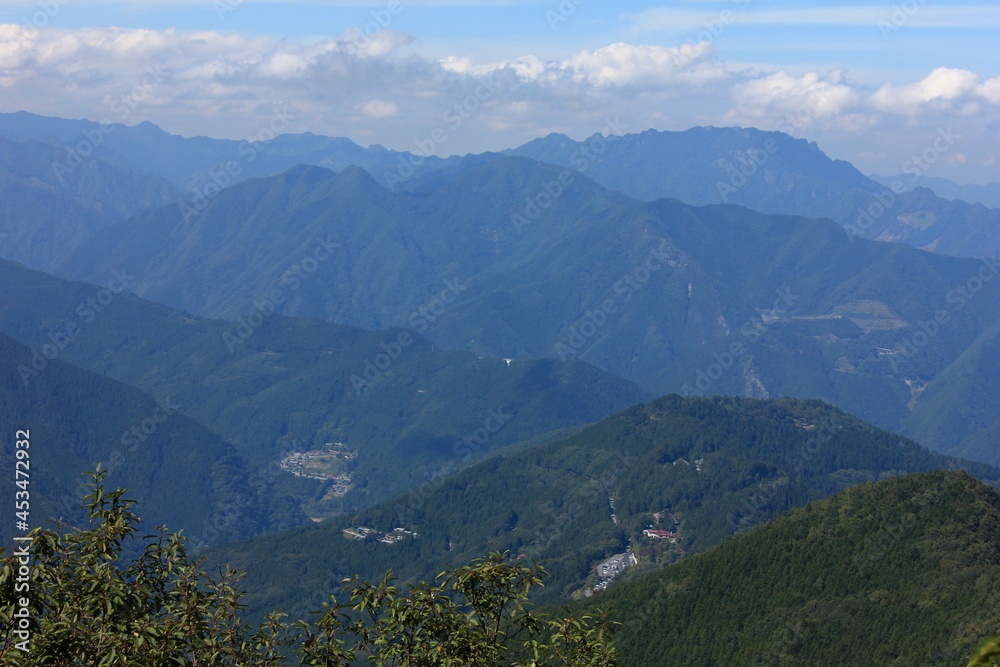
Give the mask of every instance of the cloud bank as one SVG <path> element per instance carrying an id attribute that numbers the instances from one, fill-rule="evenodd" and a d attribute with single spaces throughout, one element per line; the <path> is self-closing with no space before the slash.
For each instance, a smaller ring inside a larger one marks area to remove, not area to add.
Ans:
<path id="1" fill-rule="evenodd" d="M 938 67 L 919 80 L 868 86 L 853 82 L 847 70 L 797 72 L 735 65 L 721 60 L 709 40 L 672 47 L 620 42 L 573 54 L 561 60 L 544 60 L 531 54 L 496 62 L 476 62 L 462 53 L 438 60 L 421 56 L 414 36 L 387 28 L 370 35 L 356 31 L 307 43 L 211 31 L 149 30 L 110 28 L 57 30 L 0 24 L 0 84 L 4 112 L 24 109 L 44 114 L 136 123 L 147 119 L 177 133 L 243 138 L 268 121 L 277 105 L 289 105 L 298 112 L 291 132 L 313 131 L 407 150 L 458 108 L 465 123 L 437 148 L 441 154 L 491 150 L 518 144 L 554 130 L 586 137 L 617 116 L 630 130 L 683 129 L 696 124 L 738 124 L 789 131 L 837 148 L 863 166 L 890 172 L 943 127 L 950 126 L 969 143 L 960 147 L 966 161 L 951 161 L 957 168 L 989 163 L 998 145 L 988 128 L 1000 122 L 1000 77 L 986 78 L 967 70 Z M 488 78 L 489 95 L 479 94 Z"/>

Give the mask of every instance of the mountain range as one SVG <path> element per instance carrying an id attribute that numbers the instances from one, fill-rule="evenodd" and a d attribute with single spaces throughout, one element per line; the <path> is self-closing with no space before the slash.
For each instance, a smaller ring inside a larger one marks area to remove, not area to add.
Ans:
<path id="1" fill-rule="evenodd" d="M 390 568 L 404 580 L 429 580 L 443 563 L 461 562 L 484 551 L 506 550 L 515 556 L 543 561 L 550 576 L 537 601 L 541 604 L 594 595 L 600 601 L 601 580 L 630 580 L 720 544 L 735 533 L 746 532 L 791 510 L 858 484 L 916 472 L 963 468 L 994 485 L 1000 483 L 1000 469 L 941 456 L 816 401 L 683 397 L 672 395 L 623 411 L 563 439 L 514 450 L 501 450 L 466 470 L 378 504 L 359 513 L 247 542 L 232 542 L 206 551 L 210 563 L 227 563 L 248 571 L 249 604 L 256 613 L 299 607 L 307 599 L 323 601 L 342 577 L 377 577 Z M 636 561 L 615 578 L 598 566 L 618 553 Z M 378 538 L 399 528 L 417 534 L 389 544 Z M 673 539 L 647 535 L 649 529 L 674 532 Z"/>
<path id="2" fill-rule="evenodd" d="M 695 205 L 734 203 L 763 212 L 833 219 L 857 237 L 902 243 L 945 254 L 979 258 L 995 256 L 1000 248 L 1000 210 L 939 197 L 931 189 L 914 187 L 915 178 L 927 171 L 924 164 L 909 167 L 906 174 L 885 184 L 866 177 L 848 162 L 828 158 L 815 143 L 792 137 L 782 132 L 767 132 L 752 128 L 729 128 L 699 127 L 681 132 L 649 131 L 606 140 L 596 137 L 577 142 L 563 135 L 551 134 L 509 152 L 566 167 L 585 168 L 587 175 L 609 188 L 646 201 L 670 196 Z M 957 138 L 944 129 L 939 136 L 929 138 L 930 149 L 939 158 L 953 146 Z"/>
<path id="3" fill-rule="evenodd" d="M 697 127 L 681 132 L 649 131 L 606 138 L 600 134 L 578 142 L 556 133 L 503 152 L 469 156 L 481 162 L 507 155 L 524 156 L 583 172 L 603 186 L 639 199 L 652 200 L 670 197 L 695 205 L 735 203 L 764 212 L 834 219 L 856 236 L 903 243 L 945 254 L 981 258 L 994 256 L 1000 248 L 1000 213 L 977 202 L 995 203 L 989 186 L 957 193 L 970 195 L 970 204 L 956 199 L 956 189 L 938 181 L 924 181 L 929 164 L 919 161 L 905 167 L 905 173 L 886 182 L 867 177 L 845 161 L 830 159 L 816 144 L 781 132 L 766 132 L 752 128 Z M 347 139 L 311 134 L 280 134 L 288 125 L 287 113 L 277 110 L 272 128 L 240 141 L 173 136 L 147 121 L 135 126 L 53 118 L 23 112 L 0 114 L 0 135 L 14 141 L 34 140 L 52 144 L 63 157 L 52 161 L 49 171 L 72 173 L 73 165 L 91 156 L 132 171 L 143 171 L 183 189 L 180 201 L 209 201 L 223 188 L 251 177 L 275 175 L 301 163 L 339 170 L 358 165 L 388 189 L 412 190 L 420 177 L 454 168 L 466 158 L 455 156 L 446 159 L 405 151 L 393 151 L 376 144 L 364 148 Z M 950 151 L 958 138 L 947 127 L 928 139 L 927 153 L 933 153 L 932 164 Z"/>
<path id="4" fill-rule="evenodd" d="M 48 518 L 80 526 L 86 471 L 108 470 L 108 487 L 131 489 L 147 532 L 182 529 L 212 566 L 245 568 L 251 616 L 282 608 L 295 618 L 317 609 L 352 574 L 376 581 L 389 568 L 408 584 L 494 551 L 543 562 L 550 575 L 534 602 L 559 615 L 611 607 L 624 664 L 934 664 L 958 660 L 995 629 L 1000 523 L 1000 292 L 1000 215 L 992 189 L 928 179 L 918 164 L 893 177 L 867 176 L 805 140 L 749 128 L 698 128 L 573 139 L 554 133 L 506 151 L 440 158 L 311 134 L 283 134 L 290 113 L 278 108 L 268 130 L 241 141 L 171 135 L 151 123 L 128 125 L 0 113 L 0 419 L 5 433 L 31 432 L 32 526 Z M 945 127 L 927 149 L 947 155 L 955 137 Z M 6 447 L 0 457 L 13 470 L 16 451 Z"/>
<path id="5" fill-rule="evenodd" d="M 224 190 L 195 216 L 174 205 L 153 209 L 91 236 L 56 269 L 61 275 L 97 283 L 122 267 L 141 267 L 129 289 L 147 298 L 208 317 L 247 319 L 278 308 L 283 314 L 320 318 L 364 328 L 410 327 L 443 347 L 503 358 L 579 358 L 657 393 L 720 393 L 761 397 L 793 396 L 826 400 L 881 427 L 901 431 L 938 450 L 992 463 L 1000 463 L 1000 454 L 988 439 L 998 426 L 991 394 L 969 404 L 963 398 L 989 384 L 996 362 L 975 350 L 991 348 L 1000 312 L 1000 266 L 991 260 L 951 258 L 895 244 L 853 238 L 831 221 L 755 212 L 736 205 L 691 206 L 669 198 L 645 203 L 605 189 L 584 175 L 519 156 L 482 161 L 417 179 L 417 192 L 391 192 L 358 167 L 336 173 L 317 167 L 299 166 L 278 176 L 249 180 Z M 926 406 L 960 401 L 967 406 L 961 416 Z M 967 353 L 982 361 L 970 374 Z"/>
<path id="6" fill-rule="evenodd" d="M 652 396 L 635 385 L 578 360 L 504 360 L 441 350 L 414 332 L 396 329 L 372 332 L 326 322 L 273 315 L 241 324 L 200 318 L 100 286 L 69 282 L 0 259 L 0 330 L 28 346 L 14 360 L 20 383 L 28 384 L 46 375 L 50 360 L 65 360 L 143 390 L 161 400 L 171 400 L 179 409 L 226 438 L 254 469 L 271 467 L 293 452 L 322 450 L 327 443 L 341 443 L 353 455 L 351 489 L 342 500 L 329 499 L 325 511 L 364 505 L 419 484 L 458 460 L 466 465 L 487 452 L 559 429 L 589 423 Z M 309 493 L 299 491 L 297 500 L 307 499 L 325 485 L 313 480 Z"/>
<path id="7" fill-rule="evenodd" d="M 872 180 L 889 187 L 896 180 L 904 182 L 909 190 L 921 187 L 932 190 L 936 195 L 945 199 L 960 200 L 973 204 L 981 204 L 990 208 L 1000 208 L 1000 183 L 994 182 L 983 184 L 960 184 L 945 178 L 924 176 L 911 173 L 892 176 L 884 176 L 873 174 L 869 176 Z"/>

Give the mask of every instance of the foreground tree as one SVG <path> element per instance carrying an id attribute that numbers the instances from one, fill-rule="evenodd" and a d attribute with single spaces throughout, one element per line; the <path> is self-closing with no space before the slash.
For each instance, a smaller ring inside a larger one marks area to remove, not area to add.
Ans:
<path id="1" fill-rule="evenodd" d="M 968 667 L 989 667 L 996 665 L 1000 662 L 1000 634 L 986 640 L 979 648 L 976 654 L 968 663 Z"/>
<path id="2" fill-rule="evenodd" d="M 507 554 L 493 553 L 464 567 L 441 572 L 434 584 L 420 584 L 402 592 L 391 572 L 379 583 L 345 580 L 345 603 L 333 599 L 311 620 L 288 624 L 280 611 L 270 614 L 260 626 L 252 627 L 241 618 L 240 573 L 228 569 L 210 577 L 187 552 L 185 538 L 162 529 L 154 536 L 138 537 L 139 518 L 122 490 L 104 491 L 105 472 L 98 470 L 84 503 L 92 527 L 73 530 L 57 524 L 54 530 L 37 529 L 31 533 L 31 565 L 28 591 L 19 580 L 19 555 L 0 551 L 0 664 L 55 667 L 83 666 L 108 667 L 214 666 L 267 667 L 292 664 L 288 656 L 297 653 L 302 665 L 320 667 L 347 666 L 358 660 L 385 667 L 492 665 L 602 667 L 618 664 L 611 642 L 614 626 L 605 616 L 558 619 L 543 618 L 528 610 L 530 590 L 543 584 L 544 569 L 508 561 Z M 28 619 L 19 618 L 21 597 L 28 601 Z"/>

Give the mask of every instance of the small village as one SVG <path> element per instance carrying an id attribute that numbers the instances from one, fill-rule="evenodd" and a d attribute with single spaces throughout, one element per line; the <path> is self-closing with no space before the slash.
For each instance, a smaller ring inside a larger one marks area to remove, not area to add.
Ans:
<path id="1" fill-rule="evenodd" d="M 629 547 L 625 552 L 613 555 L 596 564 L 595 571 L 598 582 L 593 586 L 586 589 L 582 592 L 585 597 L 589 597 L 596 593 L 605 591 L 616 577 L 630 567 L 637 565 L 639 561 L 630 543 Z M 666 511 L 652 513 L 655 524 L 648 525 L 642 532 L 643 536 L 657 542 L 670 544 L 668 550 L 680 550 L 678 539 L 680 521 L 670 513 Z M 695 462 L 699 473 L 702 465 L 702 459 Z M 617 524 L 617 515 L 612 514 L 612 521 Z M 675 465 L 680 462 L 688 463 L 681 458 Z M 612 499 L 610 503 L 613 511 L 614 503 Z"/>
<path id="2" fill-rule="evenodd" d="M 333 482 L 323 498 L 325 500 L 343 497 L 352 487 L 352 473 L 346 470 L 347 465 L 356 458 L 357 454 L 346 449 L 343 442 L 325 442 L 326 450 L 313 450 L 302 452 L 294 452 L 283 458 L 279 465 L 282 470 L 304 478 Z"/>
<path id="3" fill-rule="evenodd" d="M 399 527 L 391 531 L 387 532 L 378 531 L 364 526 L 342 529 L 345 536 L 352 539 L 361 540 L 374 540 L 386 544 L 395 544 L 409 538 L 415 538 L 419 536 L 418 533 Z"/>

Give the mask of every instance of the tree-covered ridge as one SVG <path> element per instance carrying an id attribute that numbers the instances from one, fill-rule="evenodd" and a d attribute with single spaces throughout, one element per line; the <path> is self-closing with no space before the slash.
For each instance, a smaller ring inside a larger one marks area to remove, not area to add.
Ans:
<path id="1" fill-rule="evenodd" d="M 621 586 L 600 598 L 600 606 L 613 605 L 616 619 L 624 622 L 617 642 L 625 665 L 675 664 L 694 665 L 962 665 L 984 637 L 996 632 L 1000 617 L 1000 494 L 963 472 L 936 472 L 910 475 L 856 486 L 835 496 L 791 511 L 771 524 L 726 541 L 711 550 L 638 581 Z M 576 615 L 595 605 L 596 601 L 569 607 Z"/>
<path id="2" fill-rule="evenodd" d="M 140 521 L 124 491 L 105 488 L 106 471 L 98 469 L 82 506 L 90 525 L 86 528 L 34 529 L 10 553 L 0 548 L 0 659 L 5 664 L 52 667 L 91 665 L 102 667 L 161 667 L 168 665 L 195 667 L 276 667 L 293 664 L 292 648 L 304 667 L 341 667 L 365 663 L 378 667 L 545 667 L 612 667 L 618 663 L 611 639 L 616 626 L 601 615 L 551 619 L 530 609 L 530 590 L 544 584 L 545 571 L 536 564 L 512 560 L 508 554 L 494 553 L 438 574 L 433 581 L 403 588 L 389 572 L 378 581 L 344 580 L 342 594 L 325 601 L 308 619 L 290 619 L 282 611 L 272 611 L 258 627 L 243 620 L 239 573 L 227 569 L 212 577 L 188 553 L 187 539 L 164 529 L 141 538 Z"/>
<path id="3" fill-rule="evenodd" d="M 731 535 L 776 518 L 785 511 L 834 494 L 854 484 L 912 472 L 963 467 L 986 480 L 1000 480 L 1000 470 L 935 454 L 906 439 L 874 428 L 819 401 L 681 397 L 674 394 L 621 412 L 564 439 L 514 451 L 498 452 L 482 462 L 451 477 L 431 478 L 421 487 L 350 517 L 330 520 L 321 525 L 220 547 L 211 552 L 211 560 L 249 570 L 248 603 L 258 612 L 276 606 L 289 607 L 327 587 L 335 574 L 373 576 L 392 565 L 401 577 L 424 577 L 444 562 L 455 562 L 493 549 L 545 560 L 552 577 L 539 599 L 553 603 L 583 594 L 600 581 L 595 568 L 602 559 L 631 550 L 639 562 L 621 575 L 624 580 L 711 547 Z M 401 527 L 419 535 L 388 546 L 373 538 L 360 541 L 343 532 L 360 526 L 385 533 Z M 677 543 L 643 533 L 648 528 L 673 530 L 679 521 Z"/>
<path id="4" fill-rule="evenodd" d="M 256 474 L 230 443 L 185 414 L 168 398 L 159 401 L 135 388 L 56 359 L 27 383 L 18 370 L 18 363 L 31 357 L 31 350 L 0 333 L 0 430 L 4 435 L 4 446 L 0 451 L 0 463 L 13 472 L 15 468 L 14 434 L 22 430 L 30 433 L 30 526 L 38 526 L 52 518 L 75 522 L 83 518 L 78 508 L 85 491 L 83 473 L 101 463 L 111 483 L 131 489 L 147 508 L 145 531 L 164 524 L 176 526 L 199 545 L 252 536 L 300 525 L 307 520 L 298 503 L 287 496 L 292 487 L 277 476 Z M 13 520 L 0 523 L 0 544 L 10 544 Z M 13 473 L 1 485 L 12 500 L 18 490 Z"/>
<path id="5" fill-rule="evenodd" d="M 69 282 L 0 259 L 0 330 L 31 347 L 10 358 L 21 382 L 30 384 L 48 372 L 49 354 L 139 388 L 160 399 L 170 398 L 184 412 L 227 439 L 253 468 L 273 467 L 290 451 L 306 451 L 339 441 L 358 455 L 353 464 L 354 486 L 342 502 L 355 509 L 416 485 L 449 465 L 451 472 L 488 452 L 562 428 L 590 423 L 652 396 L 641 388 L 579 360 L 505 360 L 440 350 L 418 334 L 398 329 L 373 332 L 327 322 L 284 317 L 274 313 L 250 321 L 258 326 L 202 318 L 98 286 Z M 297 495 L 318 501 L 325 493 L 317 481 Z M 333 500 L 327 508 L 333 512 L 341 501 Z"/>

